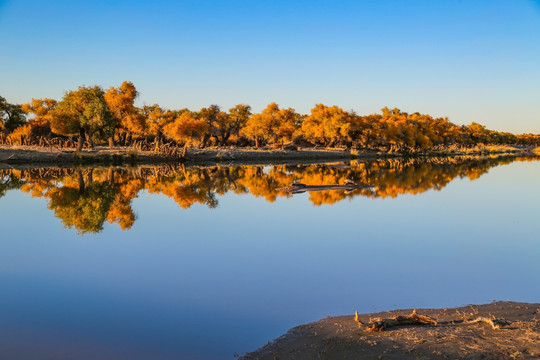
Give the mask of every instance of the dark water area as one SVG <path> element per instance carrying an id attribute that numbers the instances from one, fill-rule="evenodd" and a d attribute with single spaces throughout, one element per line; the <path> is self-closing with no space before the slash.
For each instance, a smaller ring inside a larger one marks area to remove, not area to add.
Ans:
<path id="1" fill-rule="evenodd" d="M 500 300 L 540 302 L 540 181 L 540 160 L 530 157 L 468 157 L 362 161 L 309 165 L 222 166 L 200 167 L 164 166 L 0 169 L 0 359 L 227 359 L 259 347 L 297 325 L 327 316 L 380 311 L 398 308 L 449 307 Z M 375 188 L 315 191 L 295 194 L 279 190 L 295 182 L 311 185 L 368 184 Z"/>

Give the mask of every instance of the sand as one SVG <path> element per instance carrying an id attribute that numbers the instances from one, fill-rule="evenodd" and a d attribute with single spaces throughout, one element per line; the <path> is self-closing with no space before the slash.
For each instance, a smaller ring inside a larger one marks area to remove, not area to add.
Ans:
<path id="1" fill-rule="evenodd" d="M 326 318 L 309 324 L 296 327 L 274 341 L 251 353 L 246 354 L 240 359 L 424 359 L 540 359 L 540 304 L 534 303 L 502 302 L 495 302 L 484 305 L 471 305 L 459 308 L 437 309 L 417 309 L 418 314 L 429 316 L 439 321 L 437 325 L 413 325 L 393 327 L 384 331 L 372 332 L 366 330 L 366 326 L 362 327 L 354 320 L 354 314 Z M 413 309 L 408 309 L 372 314 L 365 314 L 358 316 L 362 322 L 367 323 L 374 317 L 389 318 L 396 315 L 410 315 Z M 497 330 L 484 321 L 474 321 L 483 318 L 500 320 L 502 324 Z"/>

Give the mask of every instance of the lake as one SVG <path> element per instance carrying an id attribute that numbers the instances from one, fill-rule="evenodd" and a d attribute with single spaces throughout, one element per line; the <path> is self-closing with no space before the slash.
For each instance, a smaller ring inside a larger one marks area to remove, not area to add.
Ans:
<path id="1" fill-rule="evenodd" d="M 163 166 L 0 169 L 0 359 L 226 359 L 252 351 L 295 326 L 327 316 L 381 311 L 399 308 L 450 307 L 501 300 L 540 302 L 540 160 L 530 157 L 471 157 L 376 160 L 304 165 L 226 165 L 203 167 Z M 368 184 L 375 188 L 315 191 L 293 194 L 278 190 L 295 182 L 311 185 Z"/>

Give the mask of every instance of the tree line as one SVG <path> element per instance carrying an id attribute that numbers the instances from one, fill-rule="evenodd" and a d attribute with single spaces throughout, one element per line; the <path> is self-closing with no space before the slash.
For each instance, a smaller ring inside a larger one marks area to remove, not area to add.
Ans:
<path id="1" fill-rule="evenodd" d="M 167 165 L 130 168 L 62 168 L 0 169 L 0 198 L 8 191 L 17 189 L 48 201 L 48 206 L 66 227 L 75 229 L 80 233 L 100 232 L 105 222 L 118 225 L 124 230 L 130 229 L 137 219 L 131 203 L 142 190 L 152 194 L 161 194 L 173 199 L 183 210 L 197 204 L 214 208 L 219 205 L 219 197 L 227 193 L 248 194 L 273 202 L 279 197 L 291 197 L 290 193 L 278 190 L 294 182 L 334 185 L 350 180 L 360 184 L 370 184 L 376 187 L 375 191 L 367 189 L 355 189 L 351 191 L 330 190 L 310 192 L 309 200 L 314 206 L 329 205 L 358 196 L 373 198 L 394 198 L 404 194 L 418 194 L 430 190 L 440 190 L 457 177 L 467 177 L 474 180 L 486 173 L 492 167 L 517 161 L 538 160 L 538 157 L 486 157 L 460 156 L 444 158 L 429 157 L 425 162 L 416 158 L 402 159 L 390 159 L 365 162 L 352 161 L 349 167 L 325 165 L 277 165 L 265 169 L 261 166 L 220 166 L 187 168 L 183 166 Z"/>
<path id="2" fill-rule="evenodd" d="M 99 86 L 82 86 L 75 90 L 67 91 L 59 101 L 47 98 L 33 99 L 27 104 L 9 104 L 6 99 L 0 96 L 0 143 L 9 144 L 73 147 L 80 151 L 85 147 L 92 148 L 95 143 L 104 143 L 110 146 L 134 146 L 142 150 L 159 149 L 165 144 L 181 147 L 184 152 L 189 147 L 226 146 L 268 146 L 294 149 L 301 146 L 345 147 L 349 148 L 409 152 L 440 147 L 456 146 L 465 147 L 483 144 L 497 144 L 536 146 L 540 145 L 540 134 L 516 134 L 494 131 L 474 122 L 469 125 L 457 125 L 444 118 L 418 113 L 407 113 L 397 109 L 382 108 L 382 112 L 363 116 L 336 106 L 318 104 L 307 114 L 300 114 L 292 108 L 280 108 L 278 104 L 271 103 L 259 113 L 253 113 L 249 105 L 239 104 L 225 112 L 216 104 L 193 112 L 186 108 L 178 110 L 166 109 L 156 104 L 139 107 L 134 104 L 139 94 L 132 82 L 126 81 L 119 86 L 105 90 Z"/>

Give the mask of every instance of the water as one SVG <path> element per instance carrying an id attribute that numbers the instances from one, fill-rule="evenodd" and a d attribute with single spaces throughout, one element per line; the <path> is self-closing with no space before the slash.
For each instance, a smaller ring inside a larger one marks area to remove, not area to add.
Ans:
<path id="1" fill-rule="evenodd" d="M 256 349 L 294 326 L 328 316 L 416 307 L 448 307 L 499 300 L 540 302 L 540 221 L 539 160 L 530 158 L 467 158 L 339 163 L 323 165 L 231 166 L 186 168 L 166 166 L 127 168 L 53 168 L 0 170 L 0 359 L 179 359 L 222 359 Z M 296 181 L 311 185 L 343 183 L 345 179 L 376 186 L 376 189 L 334 190 L 291 195 L 275 190 Z"/>

